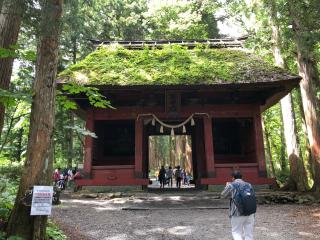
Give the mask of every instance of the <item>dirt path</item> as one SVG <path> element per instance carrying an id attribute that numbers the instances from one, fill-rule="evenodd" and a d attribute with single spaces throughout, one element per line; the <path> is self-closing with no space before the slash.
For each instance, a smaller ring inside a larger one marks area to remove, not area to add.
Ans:
<path id="1" fill-rule="evenodd" d="M 78 198 L 62 200 L 62 204 L 54 208 L 52 217 L 66 232 L 72 240 L 90 239 L 127 240 L 173 240 L 177 239 L 192 240 L 231 240 L 231 234 L 227 207 L 229 202 L 220 200 L 207 193 L 187 194 L 172 193 L 168 194 L 156 194 L 144 193 L 129 197 L 116 198 L 109 200 L 102 200 Z M 259 205 L 256 217 L 255 240 L 274 240 L 320 239 L 320 206 L 284 205 Z"/>

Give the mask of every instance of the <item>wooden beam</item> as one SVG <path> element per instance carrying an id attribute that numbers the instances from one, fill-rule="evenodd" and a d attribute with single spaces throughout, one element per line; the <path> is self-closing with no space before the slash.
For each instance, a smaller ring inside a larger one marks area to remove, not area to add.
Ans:
<path id="1" fill-rule="evenodd" d="M 206 163 L 207 177 L 215 177 L 214 157 L 213 143 L 212 130 L 212 118 L 205 115 L 203 119 L 204 121 L 204 135 L 205 151 Z"/>
<path id="2" fill-rule="evenodd" d="M 91 177 L 92 159 L 93 139 L 91 136 L 86 136 L 85 139 L 85 150 L 84 169 L 84 174 L 85 178 L 89 178 Z M 86 129 L 92 132 L 94 131 L 94 113 L 92 108 L 89 108 L 87 112 Z"/>
<path id="3" fill-rule="evenodd" d="M 294 79 L 296 80 L 291 80 L 293 81 L 289 84 L 282 86 L 282 90 L 275 93 L 270 97 L 266 100 L 265 104 L 260 107 L 261 111 L 261 112 L 265 112 L 264 111 L 272 106 L 277 103 L 290 92 L 296 87 L 300 86 L 298 85 L 301 79 Z"/>
<path id="4" fill-rule="evenodd" d="M 266 166 L 264 150 L 263 134 L 262 127 L 261 116 L 260 111 L 258 114 L 257 112 L 254 118 L 255 143 L 256 151 L 256 157 L 258 164 L 259 172 L 259 176 L 261 177 L 265 177 L 267 176 L 266 171 Z"/>
<path id="5" fill-rule="evenodd" d="M 143 120 L 140 116 L 140 118 L 137 118 L 135 122 L 135 173 L 134 173 L 136 178 L 142 178 L 143 176 L 143 165 L 142 167 L 143 159 Z"/>

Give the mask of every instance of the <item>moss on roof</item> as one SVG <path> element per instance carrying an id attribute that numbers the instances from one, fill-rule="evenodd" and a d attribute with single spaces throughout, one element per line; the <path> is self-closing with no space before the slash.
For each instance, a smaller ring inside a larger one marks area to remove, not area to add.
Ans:
<path id="1" fill-rule="evenodd" d="M 179 45 L 170 45 L 166 46 L 162 49 L 155 49 L 145 48 L 141 50 L 131 50 L 115 45 L 109 46 L 102 46 L 78 63 L 71 66 L 59 74 L 59 78 L 64 82 L 69 81 L 75 81 L 82 84 L 99 85 L 112 85 L 123 86 L 146 85 L 190 85 L 239 83 L 266 82 L 284 80 L 296 77 L 284 71 L 265 62 L 253 55 L 242 50 L 236 49 L 209 49 L 205 45 L 201 45 L 191 50 Z"/>

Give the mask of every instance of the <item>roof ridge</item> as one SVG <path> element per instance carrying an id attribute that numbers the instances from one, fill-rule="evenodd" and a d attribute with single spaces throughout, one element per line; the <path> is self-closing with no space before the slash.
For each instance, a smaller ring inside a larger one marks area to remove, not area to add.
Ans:
<path id="1" fill-rule="evenodd" d="M 243 48 L 243 43 L 248 37 L 241 37 L 239 38 L 225 38 L 203 39 L 180 40 L 121 40 L 103 40 L 89 39 L 94 46 L 118 44 L 126 48 L 131 49 L 141 49 L 147 46 L 157 48 L 161 48 L 166 45 L 176 44 L 188 47 L 189 48 L 194 48 L 199 44 L 203 44 L 207 45 L 211 48 Z"/>

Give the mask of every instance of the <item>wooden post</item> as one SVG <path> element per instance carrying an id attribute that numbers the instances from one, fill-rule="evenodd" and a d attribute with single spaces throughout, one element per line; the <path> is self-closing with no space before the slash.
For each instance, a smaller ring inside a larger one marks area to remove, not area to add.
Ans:
<path id="1" fill-rule="evenodd" d="M 205 152 L 206 164 L 207 176 L 208 178 L 213 177 L 215 177 L 214 157 L 213 145 L 212 126 L 212 118 L 208 116 L 204 116 L 203 121 L 204 119 L 204 134 Z"/>
<path id="2" fill-rule="evenodd" d="M 85 139 L 85 150 L 84 169 L 84 177 L 86 178 L 90 178 L 91 176 L 92 160 L 92 156 L 93 138 L 90 136 L 86 136 Z M 94 115 L 93 110 L 91 107 L 87 112 L 86 129 L 92 132 L 94 131 Z"/>
<path id="3" fill-rule="evenodd" d="M 143 176 L 142 162 L 143 152 L 143 121 L 141 117 L 135 121 L 135 177 L 138 178 L 142 178 Z"/>
<path id="4" fill-rule="evenodd" d="M 261 116 L 260 112 L 256 114 L 254 118 L 254 128 L 255 138 L 256 154 L 256 158 L 258 163 L 259 169 L 259 176 L 262 177 L 267 177 L 266 168 L 265 158 L 264 147 L 263 136 L 262 127 Z"/>

